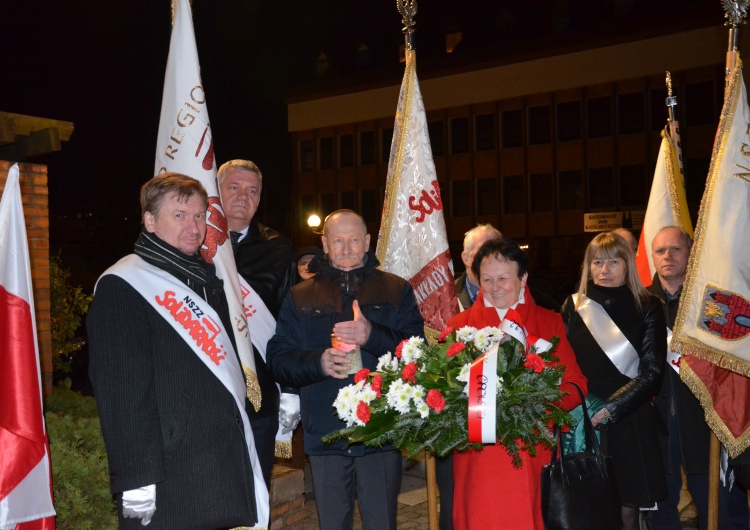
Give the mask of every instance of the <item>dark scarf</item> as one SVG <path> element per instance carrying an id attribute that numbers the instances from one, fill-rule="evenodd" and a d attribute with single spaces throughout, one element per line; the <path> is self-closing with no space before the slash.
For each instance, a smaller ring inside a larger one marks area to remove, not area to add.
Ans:
<path id="1" fill-rule="evenodd" d="M 147 262 L 172 274 L 196 292 L 200 293 L 210 280 L 215 278 L 214 267 L 206 262 L 198 252 L 192 256 L 187 255 L 162 240 L 154 234 L 143 229 L 135 243 L 134 252 Z"/>
<path id="2" fill-rule="evenodd" d="M 364 257 L 362 266 L 358 268 L 346 271 L 337 268 L 332 265 L 327 254 L 320 253 L 312 260 L 308 266 L 308 270 L 317 274 L 322 274 L 328 277 L 338 285 L 342 295 L 353 295 L 358 287 L 364 280 L 379 264 L 379 263 L 374 253 L 371 249 Z"/>

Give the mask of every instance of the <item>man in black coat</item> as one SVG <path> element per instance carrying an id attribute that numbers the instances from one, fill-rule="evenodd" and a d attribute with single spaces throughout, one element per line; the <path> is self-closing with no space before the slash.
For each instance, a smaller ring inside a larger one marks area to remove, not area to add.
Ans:
<path id="1" fill-rule="evenodd" d="M 90 376 L 97 402 L 110 472 L 110 489 L 116 499 L 121 530 L 137 528 L 199 530 L 268 524 L 268 497 L 253 443 L 247 412 L 252 409 L 246 397 L 246 385 L 236 348 L 223 283 L 198 251 L 206 234 L 207 193 L 197 180 L 175 173 L 165 173 L 148 181 L 140 191 L 144 228 L 135 244 L 135 253 L 123 258 L 100 277 L 87 322 L 90 350 Z"/>
<path id="2" fill-rule="evenodd" d="M 277 317 L 281 304 L 294 280 L 294 251 L 290 240 L 273 229 L 259 223 L 255 218 L 260 201 L 262 186 L 262 173 L 256 164 L 247 160 L 232 160 L 223 164 L 217 172 L 222 202 L 231 236 L 236 266 L 239 274 L 259 296 L 275 321 Z M 249 414 L 264 477 L 269 487 L 280 419 L 286 436 L 295 428 L 299 420 L 299 398 L 296 390 L 283 388 L 281 394 L 266 366 L 264 345 L 253 344 L 254 357 L 262 399 L 261 410 Z M 291 457 L 291 442 L 289 438 L 287 452 L 283 456 Z M 251 328 L 250 334 L 260 335 L 260 330 Z M 272 328 L 267 334 L 269 338 L 274 333 Z"/>
<path id="3" fill-rule="evenodd" d="M 361 366 L 374 371 L 381 355 L 394 351 L 400 342 L 413 336 L 422 337 L 424 325 L 411 285 L 400 277 L 377 269 L 378 262 L 373 252 L 368 251 L 370 239 L 363 219 L 352 210 L 339 210 L 326 218 L 322 240 L 325 254 L 318 254 L 308 266 L 315 276 L 292 287 L 283 304 L 275 335 L 268 343 L 268 367 L 281 384 L 300 388 L 305 452 L 309 455 L 316 503 L 321 528 L 332 529 L 352 528 L 354 497 L 358 500 L 364 528 L 396 530 L 397 497 L 400 488 L 402 461 L 400 453 L 389 447 L 375 448 L 356 444 L 349 446 L 343 442 L 327 444 L 321 440 L 324 436 L 347 425 L 336 416 L 333 404 L 341 389 L 354 381 L 352 363 L 343 352 L 332 347 L 332 337 L 359 349 Z"/>

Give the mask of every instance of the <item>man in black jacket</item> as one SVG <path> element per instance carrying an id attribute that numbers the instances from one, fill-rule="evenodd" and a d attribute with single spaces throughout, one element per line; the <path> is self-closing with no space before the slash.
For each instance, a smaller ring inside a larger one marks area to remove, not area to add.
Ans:
<path id="1" fill-rule="evenodd" d="M 230 233 L 238 273 L 260 297 L 266 308 L 254 308 L 258 311 L 268 310 L 273 318 L 277 318 L 281 303 L 294 280 L 294 251 L 290 240 L 273 229 L 258 223 L 255 217 L 260 201 L 262 186 L 262 173 L 255 163 L 245 160 L 232 160 L 223 164 L 217 172 L 222 202 Z M 266 368 L 265 355 L 265 344 L 259 344 L 254 340 L 254 355 L 259 384 L 261 388 L 262 402 L 260 411 L 251 413 L 250 419 L 264 476 L 269 488 L 280 418 L 286 435 L 295 428 L 299 418 L 299 398 L 294 389 L 282 389 L 281 396 L 274 380 Z M 261 331 L 251 327 L 250 334 L 260 335 Z M 291 457 L 291 444 L 288 440 L 288 453 L 283 456 Z M 269 338 L 274 333 L 272 328 L 267 334 Z"/>
<path id="2" fill-rule="evenodd" d="M 667 367 L 660 392 L 656 396 L 655 403 L 666 432 L 659 437 L 667 475 L 668 498 L 658 503 L 658 509 L 651 514 L 650 525 L 653 530 L 681 529 L 678 510 L 682 480 L 680 467 L 684 468 L 690 493 L 696 505 L 700 521 L 700 528 L 707 528 L 708 492 L 708 469 L 710 430 L 705 421 L 703 409 L 697 399 L 679 377 L 679 357 L 669 349 Z M 661 228 L 652 241 L 652 258 L 656 272 L 652 285 L 647 289 L 662 301 L 666 323 L 670 331 L 674 325 L 686 272 L 691 245 L 690 236 L 677 226 Z"/>
<path id="3" fill-rule="evenodd" d="M 148 181 L 142 188 L 141 202 L 144 227 L 131 254 L 106 271 L 97 283 L 96 292 L 87 320 L 90 351 L 89 372 L 97 402 L 109 466 L 111 491 L 115 496 L 121 529 L 151 528 L 157 529 L 222 528 L 268 524 L 268 497 L 259 468 L 246 411 L 252 409 L 247 400 L 245 380 L 236 350 L 223 282 L 216 276 L 215 267 L 204 260 L 198 251 L 206 234 L 207 193 L 198 181 L 177 173 L 165 173 Z"/>
<path id="4" fill-rule="evenodd" d="M 401 455 L 390 447 L 376 448 L 357 444 L 348 446 L 343 442 L 327 444 L 321 440 L 324 436 L 345 426 L 336 416 L 333 403 L 341 389 L 354 381 L 352 364 L 343 352 L 332 347 L 332 337 L 359 348 L 362 367 L 375 371 L 379 357 L 394 350 L 402 340 L 423 335 L 424 324 L 410 283 L 397 276 L 377 269 L 378 262 L 373 252 L 368 251 L 370 239 L 363 219 L 352 210 L 339 210 L 326 218 L 322 240 L 325 255 L 317 254 L 308 267 L 316 276 L 292 287 L 283 304 L 275 335 L 268 343 L 268 367 L 281 384 L 300 388 L 305 451 L 310 457 L 314 491 L 321 529 L 352 529 L 353 503 L 356 494 L 365 529 L 396 530 L 397 497 L 400 488 L 402 464 Z"/>

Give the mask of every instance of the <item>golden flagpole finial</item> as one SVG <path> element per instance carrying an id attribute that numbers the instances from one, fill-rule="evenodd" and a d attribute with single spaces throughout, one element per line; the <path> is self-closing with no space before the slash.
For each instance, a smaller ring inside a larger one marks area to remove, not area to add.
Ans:
<path id="1" fill-rule="evenodd" d="M 675 119 L 675 108 L 677 104 L 677 98 L 673 95 L 672 82 L 671 72 L 666 70 L 666 77 L 667 97 L 665 102 L 668 109 L 668 122 L 672 123 Z"/>
<path id="2" fill-rule="evenodd" d="M 722 5 L 725 11 L 726 25 L 730 26 L 728 47 L 725 74 L 725 78 L 728 79 L 734 69 L 737 59 L 739 40 L 739 26 L 744 24 L 750 7 L 750 0 L 722 0 Z"/>
<path id="3" fill-rule="evenodd" d="M 414 50 L 414 28 L 415 24 L 414 17 L 417 12 L 417 0 L 396 0 L 398 12 L 402 15 L 404 27 L 402 30 L 405 36 L 406 42 L 406 50 Z"/>

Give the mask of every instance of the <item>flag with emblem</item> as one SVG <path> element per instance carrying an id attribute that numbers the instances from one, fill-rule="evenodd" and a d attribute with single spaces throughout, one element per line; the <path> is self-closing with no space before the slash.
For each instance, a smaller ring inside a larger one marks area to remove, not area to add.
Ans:
<path id="1" fill-rule="evenodd" d="M 424 320 L 428 336 L 443 329 L 458 309 L 452 264 L 448 244 L 440 188 L 432 155 L 424 106 L 416 74 L 416 51 L 406 50 L 406 67 L 399 98 L 391 147 L 382 222 L 377 245 L 377 256 L 383 270 L 397 275 L 411 282 Z"/>
<path id="2" fill-rule="evenodd" d="M 671 345 L 682 354 L 680 376 L 698 397 L 706 413 L 707 422 L 732 457 L 750 445 L 750 408 L 736 404 L 750 394 L 750 279 L 750 218 L 748 214 L 748 199 L 750 190 L 750 112 L 739 58 L 730 75 L 697 224 L 693 248 L 687 271 Z"/>
<path id="3" fill-rule="evenodd" d="M 51 488 L 51 474 L 48 442 L 43 416 L 39 355 L 29 255 L 19 180 L 18 164 L 11 166 L 0 203 L 0 315 L 0 417 L 0 527 L 21 530 L 54 530 L 55 522 Z"/>
<path id="4" fill-rule="evenodd" d="M 661 134 L 662 138 L 648 203 L 640 238 L 636 260 L 637 269 L 642 283 L 647 286 L 651 284 L 655 273 L 655 269 L 651 253 L 652 242 L 655 236 L 664 226 L 679 226 L 693 238 L 693 229 L 687 205 L 679 128 L 679 123 L 672 118 Z M 673 100 L 671 95 L 668 100 Z"/>
<path id="5" fill-rule="evenodd" d="M 178 172 L 200 181 L 208 195 L 207 230 L 201 253 L 206 261 L 215 265 L 217 274 L 223 280 L 239 356 L 246 376 L 248 397 L 257 411 L 261 405 L 260 388 L 257 379 L 253 352 L 249 337 L 247 318 L 247 298 L 253 294 L 251 288 L 242 282 L 237 272 L 228 231 L 228 225 L 221 204 L 217 181 L 217 169 L 214 154 L 214 147 L 206 101 L 206 94 L 202 83 L 191 10 L 188 0 L 177 0 L 172 2 L 174 18 L 165 78 L 156 152 L 155 173 Z M 253 469 L 255 475 L 256 497 L 260 527 L 267 526 L 269 510 L 267 492 L 260 469 Z"/>

